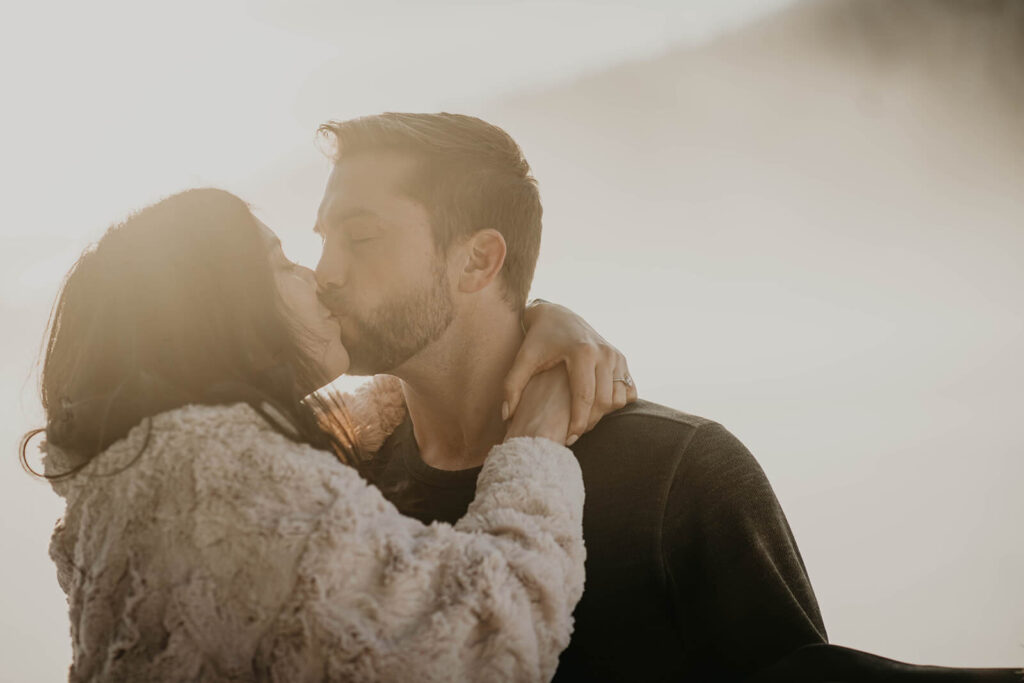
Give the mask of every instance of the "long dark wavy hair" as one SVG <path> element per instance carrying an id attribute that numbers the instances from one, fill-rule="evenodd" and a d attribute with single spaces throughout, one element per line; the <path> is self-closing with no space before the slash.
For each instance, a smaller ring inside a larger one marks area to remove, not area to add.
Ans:
<path id="1" fill-rule="evenodd" d="M 135 213 L 107 230 L 97 244 L 84 252 L 66 276 L 50 316 L 41 369 L 41 398 L 47 426 L 27 432 L 20 445 L 22 467 L 34 474 L 55 480 L 73 475 L 114 442 L 156 414 L 188 404 L 221 405 L 242 402 L 250 403 L 272 426 L 288 438 L 336 453 L 345 463 L 356 464 L 352 434 L 342 408 L 315 396 L 303 400 L 305 395 L 328 380 L 303 349 L 302 332 L 285 307 L 278 292 L 262 228 L 244 201 L 226 191 L 200 188 L 177 194 Z M 41 475 L 30 466 L 25 452 L 30 440 L 40 432 L 75 462 L 67 471 Z M 144 452 L 149 433 L 136 459 Z"/>

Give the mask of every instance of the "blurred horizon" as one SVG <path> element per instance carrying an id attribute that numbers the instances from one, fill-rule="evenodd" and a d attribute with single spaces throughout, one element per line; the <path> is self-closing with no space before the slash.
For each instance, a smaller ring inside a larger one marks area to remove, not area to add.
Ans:
<path id="1" fill-rule="evenodd" d="M 1015 545 L 1024 439 L 1014 427 L 1024 396 L 1024 315 L 1021 311 L 1024 200 L 1017 187 L 1024 167 L 1024 74 L 1024 10 L 1009 0 L 984 0 L 967 5 L 943 0 L 850 0 L 602 3 L 289 3 L 260 1 L 141 9 L 129 3 L 29 7 L 0 34 L 4 62 L 20 65 L 7 88 L 23 106 L 5 113 L 3 179 L 15 191 L 3 205 L 0 305 L 7 319 L 0 373 L 9 389 L 0 442 L 10 445 L 3 494 L 4 543 L 18 558 L 2 567 L 4 664 L 17 680 L 50 680 L 70 664 L 66 610 L 45 547 L 61 501 L 17 467 L 16 440 L 40 419 L 31 368 L 60 279 L 83 248 L 128 212 L 188 186 L 215 185 L 239 193 L 280 236 L 292 258 L 313 266 L 320 246 L 310 227 L 329 168 L 312 139 L 318 122 L 387 110 L 456 111 L 477 115 L 504 128 L 521 144 L 538 178 L 545 207 L 545 235 L 532 294 L 569 305 L 627 354 L 642 397 L 719 420 L 747 444 L 769 475 L 800 545 L 833 642 L 912 662 L 968 666 L 1024 665 L 1024 550 Z"/>

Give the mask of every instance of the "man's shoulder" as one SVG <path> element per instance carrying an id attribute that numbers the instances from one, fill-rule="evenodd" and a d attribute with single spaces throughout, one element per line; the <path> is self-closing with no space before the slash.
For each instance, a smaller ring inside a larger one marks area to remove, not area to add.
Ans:
<path id="1" fill-rule="evenodd" d="M 662 472 L 662 476 L 682 477 L 694 484 L 712 479 L 717 480 L 730 476 L 763 477 L 761 469 L 754 457 L 741 441 L 717 421 L 648 401 L 640 400 L 606 416 L 590 433 L 581 438 L 574 450 L 580 457 L 601 453 L 610 458 L 622 458 L 650 472 Z M 663 470 L 670 467 L 672 475 Z"/>
<path id="2" fill-rule="evenodd" d="M 648 401 L 639 400 L 604 417 L 589 435 L 588 443 L 603 441 L 619 442 L 625 439 L 639 447 L 648 448 L 652 447 L 677 449 L 685 447 L 698 433 L 725 429 L 714 420 Z"/>
<path id="3" fill-rule="evenodd" d="M 706 425 L 717 424 L 714 420 L 688 413 L 664 405 L 640 399 L 606 416 L 600 424 L 626 429 L 635 428 L 637 421 L 646 425 L 659 425 L 663 428 L 687 431 L 695 430 Z"/>

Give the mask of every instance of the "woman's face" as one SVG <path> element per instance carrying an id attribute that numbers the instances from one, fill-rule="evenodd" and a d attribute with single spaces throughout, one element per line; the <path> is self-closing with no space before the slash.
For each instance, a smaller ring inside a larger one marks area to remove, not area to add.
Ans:
<path id="1" fill-rule="evenodd" d="M 311 359 L 321 368 L 328 382 L 343 374 L 349 368 L 349 355 L 340 340 L 340 326 L 318 299 L 316 281 L 313 271 L 290 260 L 285 256 L 279 238 L 262 221 L 260 225 L 268 248 L 268 255 L 280 295 L 292 318 L 297 324 L 297 339 Z"/>

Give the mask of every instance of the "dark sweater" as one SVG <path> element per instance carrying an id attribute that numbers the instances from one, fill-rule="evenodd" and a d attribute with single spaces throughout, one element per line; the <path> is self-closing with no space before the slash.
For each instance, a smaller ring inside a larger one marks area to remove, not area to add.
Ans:
<path id="1" fill-rule="evenodd" d="M 585 593 L 575 612 L 575 629 L 571 644 L 563 654 L 555 680 L 648 681 L 739 681 L 804 645 L 825 642 L 825 630 L 807 574 L 789 526 L 766 477 L 748 450 L 720 424 L 641 400 L 609 416 L 574 445 L 585 481 L 584 536 L 587 548 Z M 478 468 L 451 472 L 432 468 L 422 462 L 408 419 L 379 451 L 368 474 L 400 511 L 428 523 L 437 520 L 453 523 L 462 516 L 473 498 Z"/>

